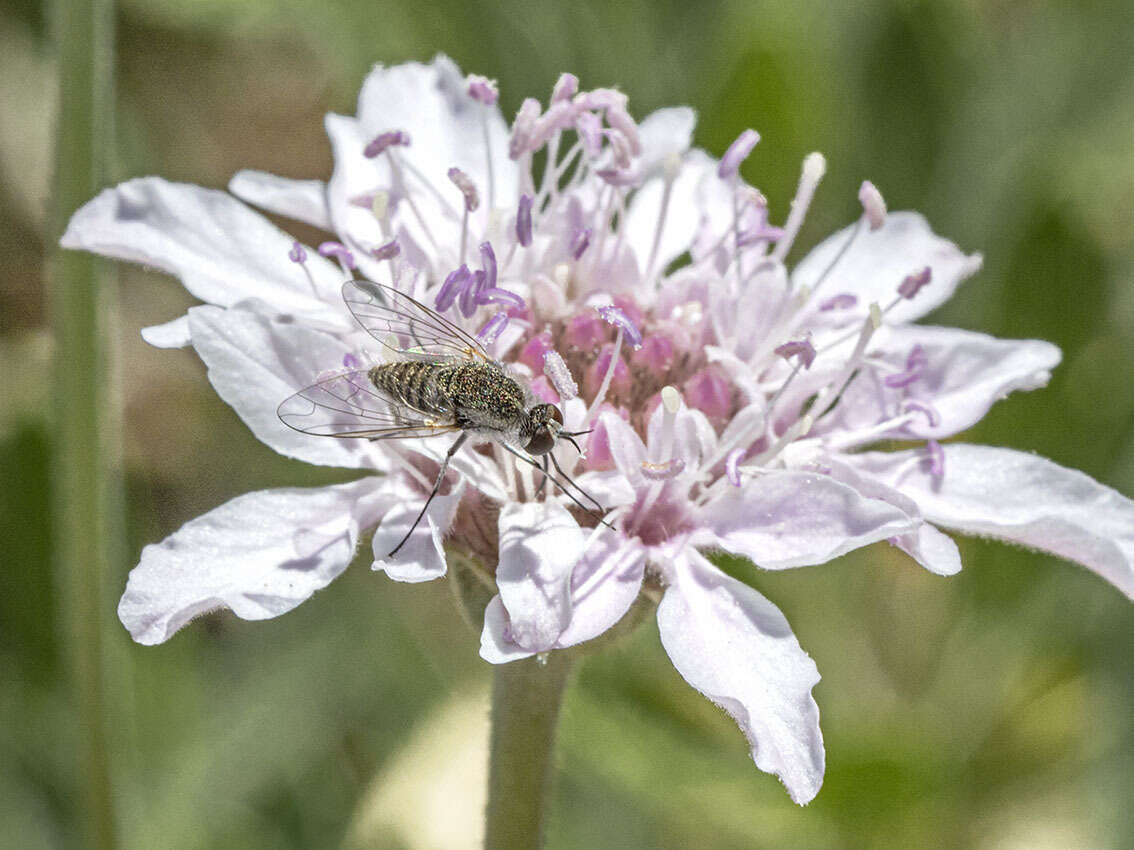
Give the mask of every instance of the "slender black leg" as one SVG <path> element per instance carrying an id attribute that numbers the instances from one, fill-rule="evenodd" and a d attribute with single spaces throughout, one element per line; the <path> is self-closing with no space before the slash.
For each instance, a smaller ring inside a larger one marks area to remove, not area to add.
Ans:
<path id="1" fill-rule="evenodd" d="M 601 515 L 584 504 L 557 478 L 549 472 L 545 472 L 541 466 L 535 461 L 504 443 L 498 443 L 507 451 L 526 463 L 541 471 L 565 494 L 579 507 L 587 513 L 596 518 L 602 524 L 614 529 L 610 523 L 603 519 Z M 606 510 L 600 503 L 571 481 L 574 486 L 597 506 L 602 513 Z M 558 470 L 558 465 L 552 458 L 552 462 Z"/>
<path id="2" fill-rule="evenodd" d="M 549 478 L 549 473 L 548 462 L 549 455 L 545 455 L 542 464 L 542 476 L 540 482 L 535 491 L 535 498 L 538 498 L 544 490 Z"/>
<path id="3" fill-rule="evenodd" d="M 437 478 L 430 494 L 410 529 L 393 550 L 389 552 L 387 557 L 393 557 L 405 544 L 423 518 L 432 500 L 439 490 L 445 476 L 450 459 L 455 455 L 467 438 L 467 433 L 462 433 L 448 451 L 441 463 Z"/>
<path id="4" fill-rule="evenodd" d="M 601 513 L 607 511 L 598 501 L 584 490 L 562 469 L 553 455 L 550 454 L 545 457 L 550 457 L 551 461 L 559 475 L 576 489 L 581 494 L 593 503 Z"/>

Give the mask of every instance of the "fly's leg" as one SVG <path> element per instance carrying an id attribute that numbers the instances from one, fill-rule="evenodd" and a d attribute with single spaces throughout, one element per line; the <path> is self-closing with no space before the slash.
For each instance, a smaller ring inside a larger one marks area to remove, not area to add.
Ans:
<path id="1" fill-rule="evenodd" d="M 544 490 L 549 478 L 549 455 L 545 455 L 542 464 L 542 477 L 539 484 L 536 489 L 534 496 L 538 499 Z"/>
<path id="2" fill-rule="evenodd" d="M 440 465 L 439 472 L 432 490 L 410 529 L 392 551 L 388 553 L 387 557 L 393 557 L 405 544 L 423 518 L 431 502 L 438 492 L 446 473 L 450 459 L 455 455 L 467 438 L 468 434 L 462 433 L 447 452 Z"/>

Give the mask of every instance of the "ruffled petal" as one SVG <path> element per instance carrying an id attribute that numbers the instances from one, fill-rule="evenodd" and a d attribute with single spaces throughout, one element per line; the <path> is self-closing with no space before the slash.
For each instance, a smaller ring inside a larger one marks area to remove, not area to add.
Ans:
<path id="1" fill-rule="evenodd" d="M 863 369 L 845 390 L 826 429 L 815 431 L 863 432 L 870 443 L 879 439 L 946 438 L 979 422 L 994 403 L 1015 391 L 1026 391 L 1044 386 L 1061 357 L 1058 347 L 1040 340 L 1003 340 L 987 335 L 953 328 L 910 325 L 886 329 L 870 357 L 889 364 L 891 369 Z M 873 426 L 912 410 L 916 414 L 908 424 L 879 433 Z M 909 353 L 920 345 L 926 364 L 914 372 L 904 372 Z M 897 379 L 901 386 L 887 386 L 885 378 Z M 930 409 L 919 413 L 918 405 L 929 405 Z M 854 440 L 854 432 L 845 436 Z"/>
<path id="2" fill-rule="evenodd" d="M 512 640 L 508 613 L 500 596 L 496 594 L 486 607 L 481 638 L 480 656 L 489 663 L 501 664 L 529 657 L 538 653 L 521 647 Z"/>
<path id="3" fill-rule="evenodd" d="M 797 471 L 780 471 L 757 476 L 740 488 L 731 488 L 700 510 L 700 524 L 712 532 L 716 544 L 735 554 L 743 555 L 762 568 L 781 569 L 822 563 L 871 543 L 916 530 L 919 520 L 883 500 L 865 497 L 853 488 L 826 475 Z"/>
<path id="4" fill-rule="evenodd" d="M 658 608 L 657 616 L 662 644 L 679 673 L 693 687 L 733 716 L 748 740 L 755 763 L 761 770 L 779 775 L 793 800 L 801 805 L 812 801 L 822 784 L 825 758 L 818 708 L 810 692 L 820 678 L 813 660 L 802 650 L 783 614 L 757 591 L 721 573 L 693 549 L 677 557 L 671 583 Z"/>
<path id="5" fill-rule="evenodd" d="M 861 226 L 853 242 L 820 284 L 819 280 L 846 245 L 855 224 L 835 233 L 810 252 L 794 269 L 792 279 L 794 289 L 806 286 L 819 294 L 814 299 L 816 305 L 827 297 L 843 293 L 854 294 L 858 305 L 843 312 L 845 319 L 859 321 L 866 317 L 869 304 L 876 301 L 885 308 L 897 297 L 897 288 L 905 277 L 928 266 L 932 273 L 931 281 L 911 300 L 903 300 L 887 314 L 888 319 L 896 323 L 912 321 L 926 314 L 950 298 L 959 284 L 980 269 L 982 260 L 980 254 L 966 255 L 953 243 L 934 234 L 922 215 L 912 212 L 895 212 L 887 215 L 884 225 L 875 232 Z"/>
<path id="6" fill-rule="evenodd" d="M 506 504 L 499 515 L 499 563 L 496 576 L 500 596 L 508 613 L 512 641 L 525 649 L 537 652 L 552 649 L 571 618 L 572 609 L 571 588 L 572 573 L 587 545 L 587 536 L 566 508 L 555 502 Z"/>
<path id="7" fill-rule="evenodd" d="M 293 245 L 293 239 L 229 194 L 152 177 L 134 179 L 102 192 L 74 213 L 60 245 L 146 265 L 177 276 L 191 294 L 208 303 L 227 306 L 249 298 L 260 298 L 279 311 L 337 322 L 348 328 L 339 308 L 342 274 L 334 265 L 311 250 L 306 264 L 311 278 L 287 256 Z"/>
<path id="8" fill-rule="evenodd" d="M 401 502 L 384 515 L 373 539 L 374 562 L 371 569 L 384 572 L 394 580 L 414 583 L 432 580 L 443 576 L 448 568 L 443 543 L 458 509 L 466 484 L 462 476 L 447 494 L 435 496 L 425 514 L 397 554 L 391 557 L 390 553 L 406 536 L 424 505 L 427 494 L 403 486 Z"/>
<path id="9" fill-rule="evenodd" d="M 942 445 L 944 456 L 943 476 L 934 477 L 923 450 L 853 455 L 846 459 L 864 473 L 874 476 L 916 500 L 925 518 L 939 525 L 970 534 L 999 538 L 1043 551 L 1083 564 L 1117 587 L 1130 598 L 1134 598 L 1134 502 L 1077 470 L 1067 469 L 1038 456 L 1002 448 L 965 444 Z"/>
<path id="10" fill-rule="evenodd" d="M 330 231 L 331 223 L 326 196 L 326 184 L 320 180 L 299 180 L 286 178 L 255 170 L 241 170 L 232 177 L 228 186 L 230 192 L 248 203 L 270 212 L 305 223 L 320 229 Z"/>
<path id="11" fill-rule="evenodd" d="M 188 316 L 187 314 L 162 324 L 143 328 L 140 333 L 144 341 L 157 348 L 182 348 L 190 345 L 191 341 Z"/>
<path id="12" fill-rule="evenodd" d="M 561 648 L 575 645 L 597 637 L 619 622 L 637 599 L 642 584 L 646 560 L 646 550 L 637 539 L 628 539 L 618 532 L 607 532 L 589 546 L 586 553 L 575 567 L 571 577 L 571 597 L 572 611 L 570 621 L 556 641 L 556 647 Z"/>
<path id="13" fill-rule="evenodd" d="M 352 559 L 360 532 L 384 509 L 380 478 L 369 477 L 347 484 L 311 489 L 284 489 L 253 492 L 236 498 L 191 521 L 161 543 L 144 547 L 139 565 L 132 570 L 117 614 L 137 642 L 149 645 L 162 643 L 195 616 L 224 607 L 246 620 L 273 618 L 290 610 L 338 577 Z"/>
<path id="14" fill-rule="evenodd" d="M 218 393 L 237 413 L 259 439 L 280 454 L 325 466 L 385 468 L 388 464 L 381 451 L 364 439 L 337 439 L 300 433 L 286 426 L 277 416 L 277 407 L 295 392 L 315 382 L 321 370 L 342 368 L 343 357 L 353 351 L 337 337 L 300 324 L 282 321 L 255 309 L 203 306 L 190 309 L 189 320 L 194 347 L 208 368 L 208 378 Z"/>

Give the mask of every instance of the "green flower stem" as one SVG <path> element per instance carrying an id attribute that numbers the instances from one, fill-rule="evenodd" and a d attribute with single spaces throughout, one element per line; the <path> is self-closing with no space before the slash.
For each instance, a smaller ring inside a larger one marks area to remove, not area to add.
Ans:
<path id="1" fill-rule="evenodd" d="M 115 847 L 110 755 L 108 749 L 104 652 L 104 589 L 109 566 L 111 507 L 120 505 L 109 476 L 116 421 L 107 402 L 107 307 L 100 263 L 85 253 L 55 251 L 49 271 L 56 358 L 54 397 L 58 399 L 54 422 L 54 551 L 57 562 L 68 661 L 79 718 L 77 763 L 81 800 L 83 846 L 100 849 Z M 113 114 L 113 0 L 54 0 L 52 8 L 59 91 L 52 216 L 48 243 L 54 247 L 72 213 L 101 189 L 106 178 Z"/>
<path id="2" fill-rule="evenodd" d="M 495 667 L 492 704 L 492 729 L 485 850 L 541 847 L 548 801 L 557 721 L 562 698 L 574 661 L 572 652 L 558 651 L 549 654 L 542 665 L 535 657 Z"/>

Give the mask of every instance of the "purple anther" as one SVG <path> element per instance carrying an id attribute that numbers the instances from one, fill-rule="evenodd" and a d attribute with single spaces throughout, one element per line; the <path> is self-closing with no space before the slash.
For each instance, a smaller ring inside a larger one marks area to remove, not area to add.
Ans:
<path id="1" fill-rule="evenodd" d="M 522 194 L 519 200 L 516 222 L 516 234 L 519 244 L 524 247 L 530 246 L 532 241 L 532 212 L 533 197 L 527 194 Z"/>
<path id="2" fill-rule="evenodd" d="M 914 298 L 921 289 L 930 282 L 932 274 L 931 268 L 927 266 L 918 272 L 907 275 L 899 285 L 898 292 L 901 297 L 908 299 Z"/>
<path id="3" fill-rule="evenodd" d="M 344 368 L 352 370 L 360 369 L 361 365 L 361 361 L 352 353 L 348 353 L 343 356 L 342 361 Z"/>
<path id="4" fill-rule="evenodd" d="M 396 238 L 376 248 L 372 249 L 371 253 L 374 258 L 378 260 L 389 260 L 399 255 L 401 250 L 400 246 Z"/>
<path id="5" fill-rule="evenodd" d="M 604 168 L 596 171 L 595 174 L 607 184 L 616 187 L 627 187 L 637 185 L 640 181 L 641 175 L 638 169 L 630 169 L 624 170 L 616 168 Z"/>
<path id="6" fill-rule="evenodd" d="M 784 232 L 782 228 L 765 223 L 764 225 L 754 228 L 745 230 L 740 233 L 736 240 L 737 247 L 744 248 L 762 242 L 775 241 L 783 237 Z"/>
<path id="7" fill-rule="evenodd" d="M 486 241 L 481 244 L 479 249 L 485 276 L 485 281 L 484 288 L 491 289 L 496 287 L 497 279 L 497 262 L 494 252 L 490 243 Z"/>
<path id="8" fill-rule="evenodd" d="M 741 164 L 751 152 L 760 139 L 759 133 L 752 129 L 746 129 L 733 142 L 726 151 L 719 164 L 718 175 L 721 179 L 730 179 L 736 176 Z"/>
<path id="9" fill-rule="evenodd" d="M 789 341 L 775 348 L 773 352 L 787 360 L 796 355 L 804 368 L 810 368 L 816 355 L 814 347 L 809 339 Z"/>
<path id="10" fill-rule="evenodd" d="M 930 427 L 937 427 L 941 421 L 939 412 L 931 404 L 915 399 L 904 399 L 901 403 L 901 409 L 903 413 L 914 411 L 922 414 L 925 416 Z"/>
<path id="11" fill-rule="evenodd" d="M 459 268 L 451 272 L 444 281 L 435 299 L 435 307 L 440 313 L 448 310 L 467 286 L 472 276 L 467 265 L 462 264 Z"/>
<path id="12" fill-rule="evenodd" d="M 857 305 L 858 300 L 855 295 L 848 293 L 841 293 L 828 298 L 819 304 L 819 311 L 843 310 L 852 308 Z"/>
<path id="13" fill-rule="evenodd" d="M 481 290 L 478 296 L 477 303 L 481 305 L 493 303 L 506 305 L 510 308 L 520 310 L 526 306 L 524 299 L 518 295 L 506 289 L 495 287 L 491 287 Z"/>
<path id="14" fill-rule="evenodd" d="M 643 460 L 640 464 L 641 472 L 646 479 L 654 481 L 662 481 L 674 478 L 686 469 L 684 459 L 675 457 L 665 462 L 657 463 Z"/>
<path id="15" fill-rule="evenodd" d="M 587 249 L 590 243 L 590 238 L 592 232 L 590 228 L 577 228 L 574 233 L 570 242 L 569 251 L 572 257 L 576 260 L 580 259 L 583 254 Z"/>
<path id="16" fill-rule="evenodd" d="M 471 74 L 466 78 L 467 90 L 470 97 L 486 105 L 494 105 L 498 98 L 498 90 L 495 81 L 480 75 Z"/>
<path id="17" fill-rule="evenodd" d="M 511 159 L 516 160 L 523 154 L 531 149 L 531 139 L 542 111 L 539 101 L 533 98 L 527 98 L 523 102 L 513 122 L 509 145 L 509 155 Z"/>
<path id="18" fill-rule="evenodd" d="M 886 203 L 878 189 L 869 181 L 862 181 L 858 196 L 871 231 L 875 231 L 882 227 L 885 222 L 887 211 Z"/>
<path id="19" fill-rule="evenodd" d="M 555 350 L 548 350 L 543 357 L 543 367 L 544 373 L 551 382 L 560 398 L 565 401 L 575 398 L 578 394 L 578 387 L 570 371 L 562 357 Z"/>
<path id="20" fill-rule="evenodd" d="M 479 197 L 475 183 L 472 180 L 467 174 L 457 167 L 452 167 L 448 169 L 447 174 L 450 180 L 461 192 L 464 198 L 465 207 L 466 211 L 471 212 L 476 210 L 479 206 Z"/>
<path id="21" fill-rule="evenodd" d="M 411 141 L 409 134 L 400 130 L 382 132 L 366 145 L 363 152 L 366 158 L 376 158 L 392 146 L 409 146 Z"/>
<path id="22" fill-rule="evenodd" d="M 476 270 L 473 274 L 471 280 L 465 286 L 458 297 L 458 306 L 462 314 L 467 318 L 472 316 L 476 311 L 480 303 L 480 296 L 486 288 L 485 283 L 486 278 L 484 270 Z"/>
<path id="23" fill-rule="evenodd" d="M 332 241 L 320 243 L 317 250 L 319 254 L 324 257 L 333 257 L 340 261 L 345 267 L 352 270 L 357 268 L 352 252 L 341 243 Z"/>
<path id="24" fill-rule="evenodd" d="M 945 458 L 943 450 L 939 442 L 933 439 L 928 439 L 926 445 L 930 472 L 933 477 L 938 478 L 943 477 L 944 473 Z"/>
<path id="25" fill-rule="evenodd" d="M 637 125 L 624 107 L 611 107 L 606 110 L 606 119 L 611 128 L 619 132 L 626 140 L 633 156 L 641 155 L 641 144 Z"/>
<path id="26" fill-rule="evenodd" d="M 575 122 L 575 128 L 587 155 L 592 158 L 598 155 L 601 150 L 602 140 L 602 121 L 594 112 L 584 111 L 577 115 Z"/>
<path id="27" fill-rule="evenodd" d="M 623 331 L 624 339 L 632 348 L 637 349 L 642 346 L 642 335 L 630 318 L 618 306 L 608 305 L 597 308 L 600 315 L 607 322 Z"/>
<path id="28" fill-rule="evenodd" d="M 307 258 L 307 252 L 303 245 L 297 241 L 292 244 L 292 248 L 288 251 L 288 256 L 291 261 L 295 263 L 301 264 L 305 262 Z"/>
<path id="29" fill-rule="evenodd" d="M 914 346 L 908 355 L 904 371 L 886 376 L 883 380 L 883 384 L 890 388 L 899 389 L 906 388 L 922 377 L 924 370 L 928 364 L 928 357 L 923 347 L 919 344 Z"/>
<path id="30" fill-rule="evenodd" d="M 729 452 L 725 461 L 725 470 L 727 478 L 732 485 L 736 487 L 740 487 L 742 482 L 739 466 L 739 462 L 746 455 L 746 450 L 742 448 L 736 448 Z"/>
<path id="31" fill-rule="evenodd" d="M 628 96 L 616 89 L 600 88 L 580 95 L 576 100 L 582 101 L 586 108 L 607 110 L 612 108 L 625 110 L 628 103 Z"/>
<path id="32" fill-rule="evenodd" d="M 550 101 L 552 103 L 568 100 L 574 97 L 578 90 L 579 81 L 577 77 L 570 73 L 561 73 L 553 89 Z"/>
<path id="33" fill-rule="evenodd" d="M 573 101 L 563 101 L 550 105 L 548 109 L 537 121 L 532 133 L 530 146 L 532 150 L 537 150 L 549 141 L 556 134 L 573 126 L 576 118 L 581 110 L 580 106 Z"/>
<path id="34" fill-rule="evenodd" d="M 509 320 L 508 315 L 504 312 L 499 312 L 489 319 L 476 335 L 477 339 L 484 344 L 489 345 L 496 340 L 507 325 Z"/>

